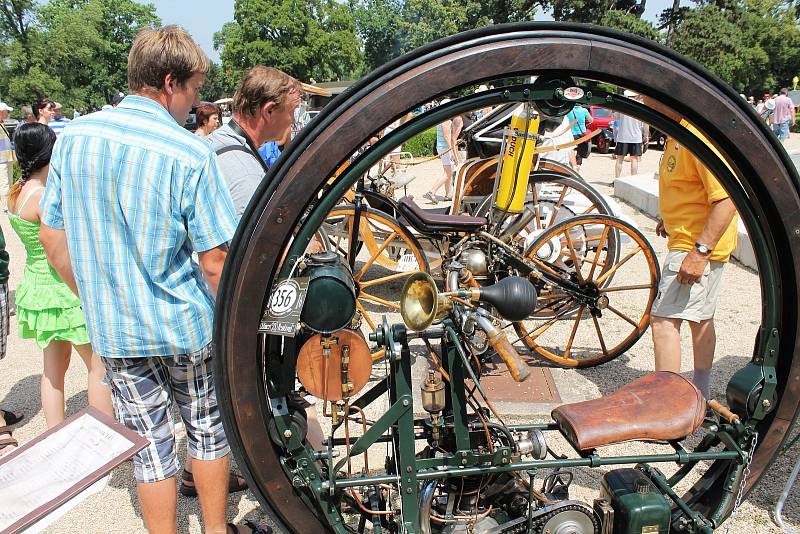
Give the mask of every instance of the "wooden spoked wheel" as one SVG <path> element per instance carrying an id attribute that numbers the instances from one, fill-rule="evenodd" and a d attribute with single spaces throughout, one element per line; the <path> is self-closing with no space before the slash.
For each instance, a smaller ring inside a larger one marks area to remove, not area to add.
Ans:
<path id="1" fill-rule="evenodd" d="M 561 284 L 545 281 L 540 286 L 539 302 L 532 318 L 514 324 L 520 340 L 533 353 L 564 367 L 590 367 L 613 359 L 625 352 L 638 340 L 648 327 L 651 306 L 656 295 L 660 273 L 655 253 L 646 239 L 636 228 L 613 216 L 577 216 L 557 224 L 545 231 L 526 252 L 526 256 L 544 273 L 570 282 L 581 289 L 575 291 Z M 616 261 L 609 250 L 612 239 L 617 239 L 620 258 Z"/>
<path id="2" fill-rule="evenodd" d="M 354 271 L 357 293 L 357 308 L 366 324 L 364 332 L 372 332 L 380 322 L 380 316 L 389 313 L 399 313 L 400 308 L 399 301 L 401 291 L 406 278 L 417 271 L 429 272 L 429 264 L 420 244 L 414 236 L 394 218 L 382 212 L 363 207 L 359 216 L 359 230 L 354 232 L 355 208 L 351 205 L 340 205 L 331 210 L 323 225 L 331 249 L 349 258 L 350 242 L 355 234 L 358 241 Z M 384 351 L 376 351 L 373 356 L 380 357 Z"/>

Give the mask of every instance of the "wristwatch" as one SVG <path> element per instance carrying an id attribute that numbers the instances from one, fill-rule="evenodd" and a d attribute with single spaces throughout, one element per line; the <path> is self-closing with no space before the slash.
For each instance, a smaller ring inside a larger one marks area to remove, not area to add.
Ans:
<path id="1" fill-rule="evenodd" d="M 712 249 L 706 245 L 700 242 L 695 242 L 694 247 L 701 255 L 706 256 L 710 255 L 712 253 Z"/>

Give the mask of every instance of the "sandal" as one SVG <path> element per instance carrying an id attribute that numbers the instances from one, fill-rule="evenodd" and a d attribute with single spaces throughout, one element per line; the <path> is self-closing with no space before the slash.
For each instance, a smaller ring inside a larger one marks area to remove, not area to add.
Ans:
<path id="1" fill-rule="evenodd" d="M 179 490 L 182 495 L 189 497 L 197 497 L 197 491 L 194 482 L 192 472 L 183 469 L 181 473 L 180 489 Z M 230 493 L 234 493 L 246 490 L 248 487 L 246 480 L 240 475 L 231 472 L 229 476 L 228 491 Z"/>
<path id="2" fill-rule="evenodd" d="M 24 414 L 17 412 L 12 411 L 3 409 L 0 409 L 0 413 L 1 412 L 7 426 L 12 426 L 18 423 L 24 419 Z"/>
<path id="3" fill-rule="evenodd" d="M 272 534 L 273 532 L 272 528 L 267 525 L 255 523 L 254 521 L 250 520 L 244 520 L 243 522 L 244 526 L 250 528 L 253 534 Z M 240 530 L 238 526 L 232 523 L 228 523 L 227 527 L 232 534 L 240 534 Z"/>
<path id="4" fill-rule="evenodd" d="M 438 204 L 438 201 L 433 193 L 429 192 L 423 195 L 423 199 L 424 198 L 430 201 L 430 203 L 434 204 Z"/>
<path id="5" fill-rule="evenodd" d="M 17 440 L 13 438 L 12 432 L 10 426 L 4 426 L 0 428 L 0 436 L 7 434 L 8 437 L 0 437 L 0 457 L 8 453 L 17 448 L 19 444 Z"/>

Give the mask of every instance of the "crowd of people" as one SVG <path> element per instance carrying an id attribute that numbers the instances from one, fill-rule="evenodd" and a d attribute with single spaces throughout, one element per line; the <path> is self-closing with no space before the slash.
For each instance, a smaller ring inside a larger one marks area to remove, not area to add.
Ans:
<path id="1" fill-rule="evenodd" d="M 89 404 L 147 438 L 149 445 L 133 457 L 142 517 L 150 533 L 176 532 L 176 478 L 180 473 L 181 493 L 199 496 L 206 533 L 269 532 L 269 527 L 249 521 L 236 525 L 226 522 L 227 493 L 247 488 L 244 479 L 230 472 L 230 449 L 222 424 L 213 378 L 212 326 L 215 296 L 230 242 L 246 205 L 265 177 L 268 164 L 258 151 L 268 142 L 284 143 L 301 103 L 301 83 L 281 71 L 259 65 L 245 74 L 234 96 L 231 120 L 222 126 L 219 107 L 198 104 L 198 96 L 210 64 L 205 54 L 186 32 L 175 26 L 141 30 L 130 49 L 128 68 L 129 93 L 109 108 L 69 121 L 59 114 L 60 104 L 43 98 L 31 105 L 32 120 L 17 126 L 12 139 L 0 134 L 0 165 L 7 183 L 11 171 L 5 163 L 15 158 L 22 175 L 7 194 L 10 224 L 26 248 L 25 269 L 15 297 L 20 337 L 34 340 L 45 354 L 41 385 L 43 411 L 49 428 L 64 419 L 64 377 L 74 348 L 89 369 Z M 4 356 L 8 331 L 8 264 L 24 258 L 9 258 L 0 239 L 0 359 Z M 9 409 L 0 412 L 0 456 L 18 447 L 12 427 L 25 416 Z M 177 406 L 187 434 L 187 460 L 180 470 L 172 405 Z M 196 135 L 183 127 L 193 106 L 198 106 Z M 0 113 L 8 114 L 9 106 L 0 103 Z"/>

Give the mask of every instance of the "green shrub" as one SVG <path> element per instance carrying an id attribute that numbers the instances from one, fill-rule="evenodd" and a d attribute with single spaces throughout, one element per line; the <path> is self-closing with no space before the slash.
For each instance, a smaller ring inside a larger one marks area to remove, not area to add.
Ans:
<path id="1" fill-rule="evenodd" d="M 795 114 L 795 120 L 796 118 L 795 124 L 790 126 L 790 130 L 791 132 L 800 133 L 800 114 Z"/>
<path id="2" fill-rule="evenodd" d="M 21 174 L 19 166 L 15 161 L 12 166 L 13 171 L 12 172 L 12 184 L 17 182 L 21 177 Z"/>
<path id="3" fill-rule="evenodd" d="M 427 157 L 435 154 L 436 135 L 435 128 L 432 128 L 415 136 L 403 144 L 402 150 L 412 153 L 414 157 Z"/>

